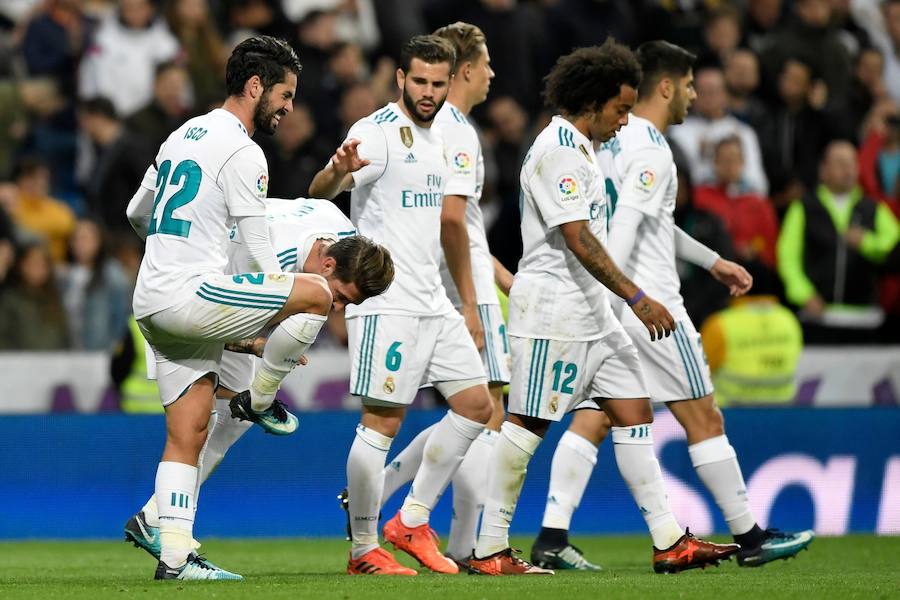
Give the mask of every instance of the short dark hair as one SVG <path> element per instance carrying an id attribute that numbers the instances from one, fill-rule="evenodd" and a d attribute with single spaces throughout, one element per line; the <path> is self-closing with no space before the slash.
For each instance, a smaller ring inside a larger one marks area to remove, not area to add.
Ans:
<path id="1" fill-rule="evenodd" d="M 389 250 L 366 237 L 359 235 L 353 235 L 342 239 L 327 248 L 326 255 L 334 258 L 336 262 L 335 275 L 342 282 L 355 284 L 361 296 L 361 300 L 381 294 L 389 287 L 394 278 L 394 264 Z"/>
<path id="2" fill-rule="evenodd" d="M 647 98 L 651 96 L 654 89 L 661 79 L 666 77 L 679 78 L 684 77 L 694 66 L 696 59 L 695 55 L 681 47 L 662 40 L 653 40 L 645 43 L 638 47 L 636 55 L 642 67 L 643 77 L 638 92 L 640 98 Z"/>
<path id="3" fill-rule="evenodd" d="M 445 62 L 449 63 L 451 74 L 454 70 L 456 63 L 456 52 L 452 44 L 444 38 L 434 35 L 419 35 L 413 37 L 402 46 L 400 57 L 400 68 L 405 73 L 409 72 L 412 59 L 417 58 L 429 64 Z"/>
<path id="4" fill-rule="evenodd" d="M 233 51 L 226 65 L 226 91 L 231 96 L 241 96 L 246 81 L 254 75 L 259 76 L 265 90 L 269 90 L 275 85 L 284 81 L 288 70 L 298 76 L 302 68 L 296 53 L 286 41 L 269 36 L 258 36 L 242 41 Z"/>
<path id="5" fill-rule="evenodd" d="M 36 155 L 24 155 L 16 161 L 11 174 L 11 180 L 16 182 L 23 178 L 31 177 L 36 173 L 40 171 L 50 171 L 50 166 L 44 159 Z"/>
<path id="6" fill-rule="evenodd" d="M 637 89 L 641 80 L 641 67 L 631 50 L 609 37 L 603 45 L 579 48 L 567 55 L 560 58 L 550 72 L 544 79 L 545 85 L 544 96 L 547 103 L 556 109 L 570 115 L 578 115 L 586 111 L 602 107 L 609 100 L 618 96 L 622 85 L 627 85 Z"/>
<path id="7" fill-rule="evenodd" d="M 486 44 L 486 38 L 481 29 L 474 25 L 460 21 L 437 29 L 434 34 L 450 42 L 454 47 L 456 54 L 456 64 L 454 71 L 461 65 L 467 62 L 473 62 L 477 60 Z"/>
<path id="8" fill-rule="evenodd" d="M 106 117 L 111 120 L 118 120 L 118 115 L 114 105 L 110 99 L 102 96 L 97 96 L 79 101 L 78 106 L 79 111 L 89 115 Z"/>

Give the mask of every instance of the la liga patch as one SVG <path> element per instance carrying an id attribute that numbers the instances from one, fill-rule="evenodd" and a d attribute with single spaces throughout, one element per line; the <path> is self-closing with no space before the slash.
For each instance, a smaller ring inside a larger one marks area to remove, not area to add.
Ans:
<path id="1" fill-rule="evenodd" d="M 268 174 L 264 172 L 259 174 L 256 180 L 256 186 L 257 192 L 260 197 L 266 197 L 268 189 Z"/>

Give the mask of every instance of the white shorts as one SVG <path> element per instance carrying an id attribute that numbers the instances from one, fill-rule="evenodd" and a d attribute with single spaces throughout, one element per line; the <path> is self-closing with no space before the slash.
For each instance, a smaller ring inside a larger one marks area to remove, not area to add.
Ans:
<path id="1" fill-rule="evenodd" d="M 479 315 L 484 331 L 484 347 L 480 354 L 487 377 L 488 383 L 509 383 L 510 379 L 511 360 L 510 356 L 505 322 L 499 304 L 480 304 L 478 308 Z"/>
<path id="2" fill-rule="evenodd" d="M 194 382 L 207 373 L 220 374 L 220 362 L 225 342 L 239 340 L 259 334 L 287 301 L 295 278 L 289 274 L 258 274 L 235 275 L 216 274 L 205 277 L 194 294 L 183 303 L 142 318 L 139 322 L 140 329 L 153 349 L 156 358 L 158 383 L 163 406 L 167 406 L 179 398 Z"/>
<path id="3" fill-rule="evenodd" d="M 461 316 L 454 311 L 445 315 L 422 317 L 389 314 L 360 316 L 347 320 L 351 366 L 350 393 L 363 398 L 363 402 L 368 405 L 394 406 L 411 404 L 419 388 L 442 382 L 478 379 L 487 380 L 481 358 Z"/>
<path id="4" fill-rule="evenodd" d="M 710 373 L 700 335 L 690 321 L 677 321 L 675 332 L 668 337 L 655 341 L 650 341 L 646 328 L 631 327 L 626 330 L 636 345 L 652 402 L 659 403 L 700 398 L 713 393 L 713 387 Z"/>
<path id="5" fill-rule="evenodd" d="M 249 354 L 232 352 L 227 350 L 222 353 L 220 364 L 219 381 L 219 385 L 232 391 L 239 392 L 249 389 L 250 384 L 252 380 L 255 368 L 256 356 Z"/>
<path id="6" fill-rule="evenodd" d="M 508 412 L 550 421 L 559 421 L 568 411 L 585 408 L 600 408 L 595 399 L 647 398 L 647 393 L 637 351 L 622 327 L 599 339 L 583 342 L 525 338 L 510 335 L 512 366 Z"/>

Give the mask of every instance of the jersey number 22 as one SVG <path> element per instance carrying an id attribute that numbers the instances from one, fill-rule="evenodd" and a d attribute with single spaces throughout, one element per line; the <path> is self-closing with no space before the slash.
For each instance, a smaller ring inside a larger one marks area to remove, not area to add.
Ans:
<path id="1" fill-rule="evenodd" d="M 198 164 L 192 160 L 185 160 L 178 163 L 173 170 L 171 160 L 165 160 L 159 166 L 156 183 L 157 190 L 150 222 L 148 228 L 148 235 L 161 234 L 175 235 L 181 237 L 189 237 L 191 222 L 173 217 L 173 211 L 191 202 L 196 198 L 202 180 L 202 172 Z M 165 202 L 161 217 L 158 222 L 156 214 L 158 207 L 165 193 L 168 184 L 181 185 L 180 189 L 169 197 Z"/>

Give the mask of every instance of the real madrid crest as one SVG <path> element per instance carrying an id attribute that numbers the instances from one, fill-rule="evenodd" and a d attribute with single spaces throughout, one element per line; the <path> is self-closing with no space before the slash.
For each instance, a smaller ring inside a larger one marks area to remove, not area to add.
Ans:
<path id="1" fill-rule="evenodd" d="M 399 128 L 401 140 L 406 147 L 410 148 L 413 144 L 413 137 L 411 129 L 409 126 L 403 126 Z"/>
<path id="2" fill-rule="evenodd" d="M 393 376 L 388 376 L 385 381 L 383 385 L 383 391 L 387 394 L 392 394 L 395 390 L 395 384 Z"/>
<path id="3" fill-rule="evenodd" d="M 559 396 L 555 395 L 551 398 L 549 405 L 549 410 L 551 414 L 555 414 L 555 413 L 558 409 L 558 397 Z"/>

